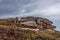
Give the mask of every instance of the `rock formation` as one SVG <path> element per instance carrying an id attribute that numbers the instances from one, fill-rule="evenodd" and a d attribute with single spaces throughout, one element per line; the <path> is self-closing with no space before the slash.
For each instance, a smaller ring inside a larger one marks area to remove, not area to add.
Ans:
<path id="1" fill-rule="evenodd" d="M 9 18 L 2 20 L 0 20 L 0 25 L 1 23 L 4 24 L 11 25 L 15 24 L 16 25 L 17 24 L 22 26 L 19 27 L 25 26 L 23 27 L 32 28 L 45 29 L 52 29 L 53 30 L 57 27 L 53 25 L 53 22 L 48 19 L 40 17 L 26 16 L 28 17 L 22 17 L 19 21 L 18 17 L 14 18 Z"/>
<path id="2" fill-rule="evenodd" d="M 20 24 L 24 26 L 29 27 L 41 29 L 51 29 L 54 30 L 52 29 L 57 28 L 51 24 L 53 24 L 53 22 L 45 18 L 39 17 L 35 17 L 29 16 L 27 17 L 22 17 L 20 21 Z"/>

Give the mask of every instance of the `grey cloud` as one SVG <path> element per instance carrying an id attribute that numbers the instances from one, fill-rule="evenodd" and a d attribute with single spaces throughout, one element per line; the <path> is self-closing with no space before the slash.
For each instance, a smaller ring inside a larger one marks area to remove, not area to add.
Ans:
<path id="1" fill-rule="evenodd" d="M 24 10 L 24 7 L 28 4 L 33 2 L 33 0 L 2 0 L 0 3 L 0 14 L 4 16 L 8 14 L 9 15 L 10 14 L 14 14 L 12 15 L 17 14 L 21 14 L 19 13 L 18 12 L 18 11 L 21 12 L 21 10 Z"/>

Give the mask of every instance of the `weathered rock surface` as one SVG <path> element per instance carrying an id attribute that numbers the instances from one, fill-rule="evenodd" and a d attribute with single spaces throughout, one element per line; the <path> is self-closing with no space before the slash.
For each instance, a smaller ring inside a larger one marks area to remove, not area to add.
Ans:
<path id="1" fill-rule="evenodd" d="M 33 17 L 29 16 L 27 17 L 22 17 L 20 21 L 21 23 L 21 25 L 28 26 L 29 27 L 30 25 L 33 29 L 35 27 L 41 29 L 54 29 L 56 27 L 52 25 L 54 23 L 48 19 L 40 17 Z"/>

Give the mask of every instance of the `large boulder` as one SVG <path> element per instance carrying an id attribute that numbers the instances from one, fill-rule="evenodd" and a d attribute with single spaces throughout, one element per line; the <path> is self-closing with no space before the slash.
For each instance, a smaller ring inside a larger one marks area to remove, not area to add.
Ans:
<path id="1" fill-rule="evenodd" d="M 27 21 L 25 22 L 21 22 L 21 26 L 22 25 L 33 27 L 37 27 L 37 25 L 35 21 Z"/>

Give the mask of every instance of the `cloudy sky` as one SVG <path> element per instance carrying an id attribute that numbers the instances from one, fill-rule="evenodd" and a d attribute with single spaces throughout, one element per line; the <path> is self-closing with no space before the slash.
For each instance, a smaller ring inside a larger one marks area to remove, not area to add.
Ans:
<path id="1" fill-rule="evenodd" d="M 60 30 L 60 17 L 59 19 L 60 15 L 60 0 L 0 0 L 0 18 L 6 18 L 10 17 L 14 17 L 18 16 L 16 17 L 29 16 L 38 16 L 50 19 L 51 20 L 55 23 L 53 24 L 57 26 L 57 30 Z"/>

